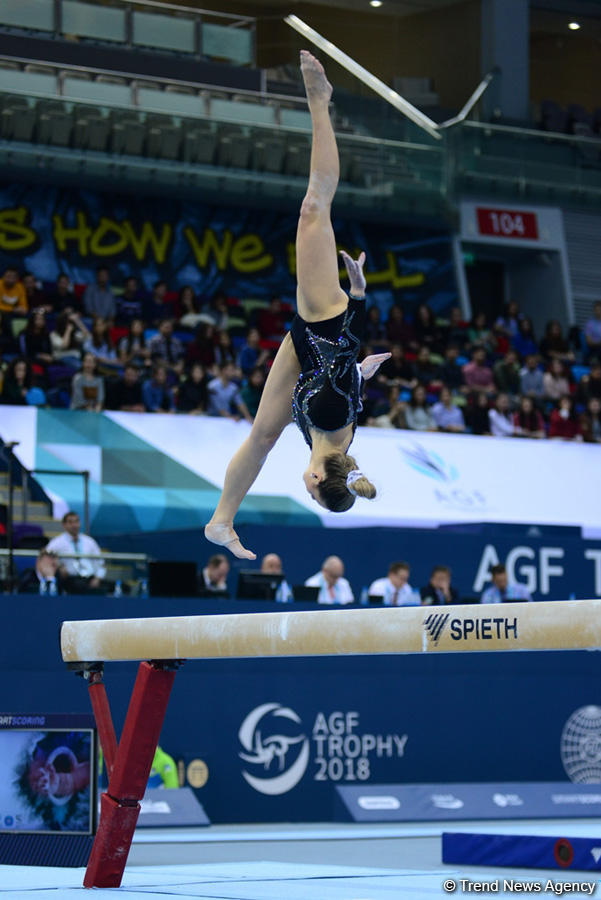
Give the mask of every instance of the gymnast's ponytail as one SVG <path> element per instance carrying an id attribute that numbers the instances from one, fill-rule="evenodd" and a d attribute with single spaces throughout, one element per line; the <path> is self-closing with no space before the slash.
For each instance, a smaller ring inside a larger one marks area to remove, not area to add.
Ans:
<path id="1" fill-rule="evenodd" d="M 319 485 L 321 498 L 329 510 L 337 512 L 342 512 L 351 508 L 357 496 L 369 499 L 374 499 L 376 495 L 376 489 L 364 474 L 358 470 L 356 459 L 341 452 L 335 452 L 325 457 L 324 462 L 325 478 Z"/>

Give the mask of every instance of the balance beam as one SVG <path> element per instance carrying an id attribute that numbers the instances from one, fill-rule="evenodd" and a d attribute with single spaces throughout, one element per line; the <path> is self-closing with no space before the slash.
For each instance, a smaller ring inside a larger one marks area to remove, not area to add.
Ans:
<path id="1" fill-rule="evenodd" d="M 436 652 L 584 649 L 601 647 L 601 600 L 585 600 L 476 606 L 426 607 L 304 611 L 133 619 L 74 621 L 64 622 L 61 629 L 61 648 L 64 661 L 71 664 L 113 661 L 348 655 L 369 655 Z"/>

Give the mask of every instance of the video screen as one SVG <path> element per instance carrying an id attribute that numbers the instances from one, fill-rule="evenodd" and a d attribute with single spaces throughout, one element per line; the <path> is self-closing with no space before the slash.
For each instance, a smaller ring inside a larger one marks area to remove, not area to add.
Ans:
<path id="1" fill-rule="evenodd" d="M 0 727 L 0 832 L 18 832 L 92 834 L 94 830 L 96 793 L 94 783 L 95 733 L 93 729 L 47 728 L 21 728 L 12 726 L 7 729 Z"/>

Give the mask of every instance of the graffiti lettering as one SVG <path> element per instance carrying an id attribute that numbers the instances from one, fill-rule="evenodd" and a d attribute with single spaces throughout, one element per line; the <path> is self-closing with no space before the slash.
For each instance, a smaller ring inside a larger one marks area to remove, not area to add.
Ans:
<path id="1" fill-rule="evenodd" d="M 57 214 L 53 218 L 55 244 L 59 252 L 65 252 L 73 241 L 76 245 L 78 254 L 84 258 L 90 255 L 98 257 L 111 257 L 121 255 L 130 249 L 139 262 L 145 261 L 150 255 L 157 263 L 164 263 L 167 257 L 173 231 L 171 224 L 163 224 L 159 231 L 152 222 L 145 221 L 136 229 L 128 218 L 121 222 L 104 215 L 96 227 L 90 226 L 85 212 L 77 211 L 75 217 L 76 224 L 73 228 L 66 225 L 62 216 Z"/>
<path id="2" fill-rule="evenodd" d="M 205 228 L 201 240 L 192 227 L 188 226 L 184 228 L 184 234 L 193 251 L 196 262 L 200 269 L 206 269 L 211 256 L 215 259 L 218 269 L 223 272 L 230 263 L 237 271 L 244 273 L 252 273 L 268 267 L 273 264 L 273 258 L 270 254 L 264 253 L 264 246 L 260 236 L 252 234 L 235 239 L 229 228 L 224 231 L 221 241 L 211 228 Z"/>
<path id="3" fill-rule="evenodd" d="M 416 287 L 425 284 L 425 276 L 423 272 L 419 272 L 408 275 L 399 275 L 397 258 L 392 251 L 385 251 L 387 265 L 384 269 L 365 271 L 367 286 L 383 285 L 398 289 Z M 296 276 L 297 269 L 296 262 L 296 249 L 294 243 L 289 242 L 286 246 L 288 269 L 292 276 Z M 337 248 L 339 252 L 342 248 L 356 259 L 361 251 L 359 248 L 348 248 L 338 244 Z M 342 283 L 349 278 L 343 265 L 339 270 L 339 276 Z"/>
<path id="4" fill-rule="evenodd" d="M 0 249 L 13 252 L 26 249 L 32 246 L 37 240 L 36 232 L 27 224 L 29 220 L 29 212 L 23 205 L 19 207 L 0 211 Z"/>

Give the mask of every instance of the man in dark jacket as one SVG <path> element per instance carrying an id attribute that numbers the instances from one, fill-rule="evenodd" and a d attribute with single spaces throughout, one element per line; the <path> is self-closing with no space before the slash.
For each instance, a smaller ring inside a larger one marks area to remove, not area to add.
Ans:
<path id="1" fill-rule="evenodd" d="M 443 565 L 438 565 L 433 568 L 429 583 L 424 587 L 420 591 L 422 605 L 438 605 L 457 604 L 461 602 L 459 595 L 456 589 L 451 586 L 451 569 Z"/>
<path id="2" fill-rule="evenodd" d="M 65 594 L 63 578 L 59 570 L 59 557 L 55 554 L 42 548 L 36 560 L 35 566 L 24 570 L 19 578 L 17 588 L 18 593 L 51 595 Z"/>

